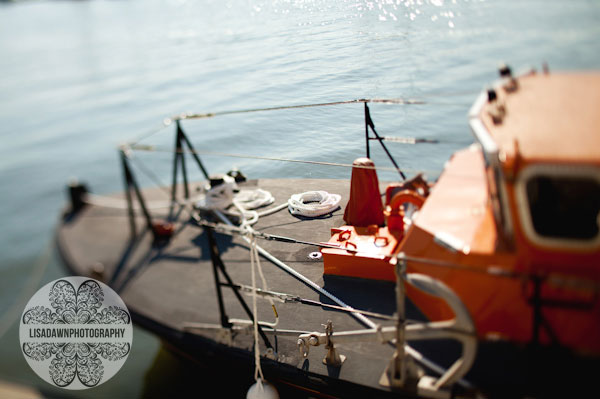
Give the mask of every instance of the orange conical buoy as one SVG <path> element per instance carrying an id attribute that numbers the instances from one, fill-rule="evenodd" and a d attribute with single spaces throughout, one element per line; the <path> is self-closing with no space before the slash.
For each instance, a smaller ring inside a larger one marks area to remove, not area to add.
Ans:
<path id="1" fill-rule="evenodd" d="M 374 167 L 374 163 L 368 158 L 357 158 L 352 165 L 360 167 L 353 167 L 352 172 L 350 192 L 350 197 L 344 213 L 344 220 L 347 225 L 364 227 L 372 225 L 384 226 L 384 215 L 377 174 L 375 169 L 364 168 L 363 166 Z"/>

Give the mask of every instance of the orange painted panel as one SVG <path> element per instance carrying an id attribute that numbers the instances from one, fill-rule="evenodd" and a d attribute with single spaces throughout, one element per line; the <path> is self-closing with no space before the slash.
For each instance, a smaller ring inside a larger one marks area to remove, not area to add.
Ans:
<path id="1" fill-rule="evenodd" d="M 396 281 L 394 262 L 391 262 L 392 256 L 396 249 L 398 242 L 396 237 L 390 233 L 386 227 L 380 228 L 376 226 L 366 227 L 344 226 L 337 229 L 332 229 L 332 236 L 328 243 L 332 245 L 339 245 L 341 249 L 329 248 L 321 248 L 324 264 L 324 274 L 382 280 Z M 345 248 L 354 251 L 349 253 Z"/>

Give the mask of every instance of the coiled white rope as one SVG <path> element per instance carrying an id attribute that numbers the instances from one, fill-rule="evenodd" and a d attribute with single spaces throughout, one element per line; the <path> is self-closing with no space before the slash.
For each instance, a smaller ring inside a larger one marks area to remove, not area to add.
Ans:
<path id="1" fill-rule="evenodd" d="M 298 194 L 293 194 L 288 201 L 288 208 L 291 214 L 309 217 L 318 217 L 330 213 L 338 208 L 341 196 L 337 194 L 331 194 L 325 191 L 309 191 Z"/>
<path id="2" fill-rule="evenodd" d="M 213 187 L 207 187 L 204 195 L 200 197 L 200 200 L 196 202 L 196 207 L 208 210 L 224 210 L 230 206 L 233 202 L 235 191 L 237 189 L 237 185 L 234 179 L 224 174 L 222 183 Z"/>
<path id="3" fill-rule="evenodd" d="M 233 200 L 234 201 L 245 209 L 250 210 L 256 209 L 264 206 L 272 204 L 275 200 L 271 193 L 263 189 L 257 188 L 258 189 L 248 190 L 242 189 L 236 194 Z"/>

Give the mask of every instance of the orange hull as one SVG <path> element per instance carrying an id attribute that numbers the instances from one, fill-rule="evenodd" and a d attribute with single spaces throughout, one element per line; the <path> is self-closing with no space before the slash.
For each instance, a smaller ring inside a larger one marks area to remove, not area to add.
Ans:
<path id="1" fill-rule="evenodd" d="M 506 339 L 526 344 L 535 340 L 542 344 L 556 343 L 588 354 L 600 354 L 600 302 L 596 294 L 596 284 L 576 285 L 577 279 L 594 277 L 598 282 L 597 271 L 600 264 L 598 252 L 582 254 L 548 254 L 544 257 L 538 256 L 537 263 L 527 263 L 531 251 L 502 249 L 497 247 L 497 234 L 492 222 L 484 174 L 483 159 L 479 151 L 467 150 L 456 154 L 447 167 L 399 248 L 409 258 L 418 261 L 408 261 L 408 272 L 424 273 L 439 279 L 453 289 L 470 311 L 481 339 Z M 432 320 L 441 320 L 453 317 L 450 309 L 440 300 L 407 286 L 409 298 Z M 532 270 L 547 278 L 539 285 L 539 310 L 536 315 L 535 275 Z M 440 240 L 442 233 L 450 235 L 456 248 L 451 249 Z M 536 325 L 536 317 L 541 317 L 541 323 Z M 576 283 L 569 285 L 563 282 L 572 280 Z M 427 259 L 427 263 L 419 261 Z"/>

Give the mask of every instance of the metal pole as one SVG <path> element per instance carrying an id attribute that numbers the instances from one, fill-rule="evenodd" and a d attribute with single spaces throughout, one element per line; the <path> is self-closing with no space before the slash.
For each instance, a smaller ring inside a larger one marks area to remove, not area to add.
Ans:
<path id="1" fill-rule="evenodd" d="M 173 164 L 172 192 L 172 202 L 176 202 L 176 195 L 177 179 L 179 162 L 179 158 L 182 154 L 181 137 L 180 133 L 181 131 L 179 126 L 180 122 L 176 121 L 177 127 L 175 145 L 175 150 Z"/>
<path id="2" fill-rule="evenodd" d="M 405 180 L 406 178 L 404 174 L 400 169 L 398 165 L 393 157 L 385 145 L 382 139 L 378 134 L 375 129 L 374 124 L 370 116 L 370 113 L 366 103 L 365 104 L 365 120 L 367 133 L 367 157 L 369 157 L 368 144 L 369 139 L 368 134 L 368 127 L 370 126 L 376 138 L 379 142 L 389 158 L 399 173 L 402 179 Z"/>
<path id="3" fill-rule="evenodd" d="M 131 191 L 131 185 L 130 174 L 128 170 L 127 162 L 126 157 L 125 150 L 121 147 L 120 153 L 123 171 L 123 176 L 125 187 L 125 194 L 126 196 L 128 213 L 130 225 L 130 230 L 132 237 L 136 237 L 136 226 L 135 222 Z"/>
<path id="4" fill-rule="evenodd" d="M 221 285 L 218 274 L 218 265 L 221 261 L 219 256 L 218 249 L 212 228 L 208 227 L 204 229 L 208 238 L 211 257 L 212 262 L 213 266 L 213 270 L 215 285 L 216 290 L 221 321 L 221 327 L 230 327 L 231 324 L 227 315 L 225 309 L 223 298 Z"/>
<path id="5" fill-rule="evenodd" d="M 183 148 L 181 140 L 184 136 L 183 130 L 181 128 L 179 123 L 177 123 L 178 134 L 179 138 L 179 149 L 181 149 L 180 158 L 184 184 L 184 191 L 185 199 L 189 199 L 189 187 L 185 162 L 185 153 L 183 150 Z"/>
<path id="6" fill-rule="evenodd" d="M 405 305 L 405 294 L 404 279 L 403 277 L 406 272 L 406 261 L 402 255 L 398 257 L 398 262 L 396 270 L 397 278 L 396 286 L 397 294 L 397 310 L 398 318 L 397 325 L 396 348 L 396 352 L 394 356 L 395 367 L 394 368 L 394 375 L 392 375 L 392 379 L 396 381 L 399 385 L 404 385 L 407 379 L 406 372 L 406 362 L 404 344 L 405 346 L 405 328 L 406 324 Z"/>
<path id="7" fill-rule="evenodd" d="M 152 218 L 146 206 L 144 199 L 140 190 L 132 174 L 127 161 L 127 155 L 122 151 L 122 160 L 124 169 L 125 177 L 129 191 L 133 187 L 135 193 L 147 223 L 148 228 L 156 240 L 157 236 L 152 223 Z M 130 208 L 130 216 L 133 221 L 133 210 L 131 194 L 127 193 L 131 202 L 128 204 Z"/>
<path id="8" fill-rule="evenodd" d="M 189 140 L 187 136 L 179 126 L 179 121 L 178 123 L 178 129 L 181 133 L 181 137 L 185 142 L 189 148 L 191 152 L 191 153 L 206 179 L 209 179 L 209 175 L 202 162 L 198 156 L 193 146 Z"/>
<path id="9" fill-rule="evenodd" d="M 366 157 L 370 159 L 370 152 L 369 133 L 368 129 L 369 127 L 369 121 L 370 119 L 368 107 L 366 102 L 364 102 L 364 110 L 365 126 L 365 130 L 366 150 Z"/>

